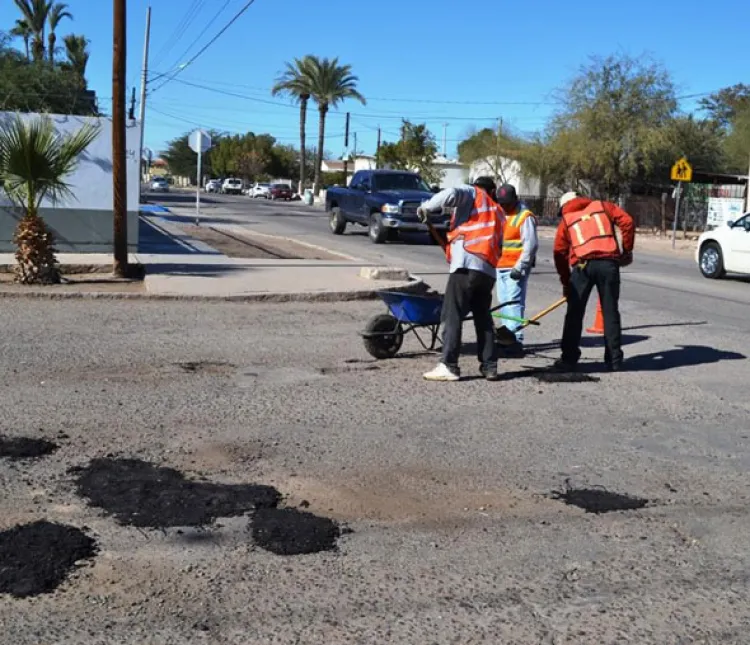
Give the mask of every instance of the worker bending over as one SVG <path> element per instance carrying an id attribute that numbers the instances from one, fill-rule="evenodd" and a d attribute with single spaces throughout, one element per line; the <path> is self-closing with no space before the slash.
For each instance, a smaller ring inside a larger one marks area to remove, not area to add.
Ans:
<path id="1" fill-rule="evenodd" d="M 420 221 L 427 223 L 431 213 L 442 212 L 446 207 L 453 210 L 447 237 L 446 255 L 451 267 L 442 309 L 443 339 L 442 362 L 434 369 L 422 375 L 427 381 L 456 381 L 460 379 L 459 360 L 463 321 L 471 312 L 477 336 L 477 350 L 481 374 L 488 380 L 498 380 L 497 359 L 491 310 L 497 263 L 500 259 L 504 220 L 502 210 L 495 202 L 495 182 L 487 177 L 479 177 L 470 185 L 443 190 L 421 205 L 417 212 Z"/>
<path id="2" fill-rule="evenodd" d="M 497 267 L 497 294 L 499 303 L 513 303 L 501 307 L 499 313 L 516 318 L 525 319 L 525 314 L 527 287 L 531 270 L 534 266 L 538 247 L 536 220 L 535 216 L 518 198 L 515 186 L 505 183 L 497 191 L 497 202 L 502 208 L 506 217 L 503 235 L 502 255 Z M 516 336 L 516 343 L 505 350 L 511 354 L 523 354 L 524 331 L 520 322 L 507 320 L 504 326 Z"/>
<path id="3" fill-rule="evenodd" d="M 620 280 L 620 267 L 631 264 L 635 233 L 634 223 L 630 215 L 613 203 L 583 197 L 574 192 L 567 192 L 560 199 L 560 221 L 554 244 L 554 261 L 568 302 L 561 345 L 563 355 L 554 365 L 559 369 L 570 370 L 575 368 L 580 358 L 580 343 L 586 306 L 592 290 L 596 286 L 600 300 L 604 324 L 605 348 L 605 362 L 610 370 L 617 371 L 622 368 L 623 354 L 621 347 L 621 322 L 619 310 Z M 620 228 L 623 249 L 620 249 L 614 227 Z"/>

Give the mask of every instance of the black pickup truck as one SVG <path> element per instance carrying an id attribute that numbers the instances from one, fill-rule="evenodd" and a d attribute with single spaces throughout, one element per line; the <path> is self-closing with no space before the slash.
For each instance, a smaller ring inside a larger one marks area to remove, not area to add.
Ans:
<path id="1" fill-rule="evenodd" d="M 326 211 L 330 213 L 330 228 L 333 234 L 342 235 L 349 223 L 367 226 L 371 242 L 378 244 L 395 239 L 400 231 L 414 232 L 427 230 L 426 225 L 419 222 L 416 212 L 419 205 L 431 197 L 435 191 L 428 186 L 418 174 L 405 171 L 383 170 L 363 170 L 355 173 L 348 187 L 336 187 L 328 189 L 326 196 Z M 432 225 L 443 235 L 447 232 L 450 216 L 442 214 L 431 216 Z"/>

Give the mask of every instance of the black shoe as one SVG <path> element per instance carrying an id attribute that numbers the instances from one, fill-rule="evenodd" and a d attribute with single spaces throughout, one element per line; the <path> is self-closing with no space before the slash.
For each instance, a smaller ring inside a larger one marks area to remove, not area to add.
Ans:
<path id="1" fill-rule="evenodd" d="M 608 371 L 613 372 L 618 372 L 623 370 L 623 365 L 622 361 L 618 361 L 614 362 L 609 362 L 607 363 L 607 367 Z"/>
<path id="2" fill-rule="evenodd" d="M 525 356 L 525 351 L 523 345 L 517 342 L 515 344 L 507 346 L 502 348 L 503 354 L 508 357 L 519 358 Z"/>
<path id="3" fill-rule="evenodd" d="M 501 379 L 497 371 L 497 368 L 493 368 L 487 369 L 480 367 L 480 372 L 483 377 L 488 381 L 497 381 Z"/>
<path id="4" fill-rule="evenodd" d="M 552 369 L 559 372 L 571 372 L 576 371 L 577 367 L 576 363 L 570 363 L 561 358 L 556 360 L 553 364 Z"/>

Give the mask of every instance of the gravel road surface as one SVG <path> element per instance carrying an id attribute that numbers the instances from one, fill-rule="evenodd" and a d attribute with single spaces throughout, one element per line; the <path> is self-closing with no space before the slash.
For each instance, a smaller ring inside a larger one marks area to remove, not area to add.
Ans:
<path id="1" fill-rule="evenodd" d="M 528 336 L 533 355 L 500 363 L 506 379 L 496 384 L 473 378 L 457 384 L 426 383 L 419 376 L 435 362 L 408 339 L 399 358 L 375 363 L 365 352 L 357 332 L 383 307 L 379 303 L 262 305 L 95 301 L 6 300 L 2 305 L 0 435 L 53 440 L 59 448 L 36 459 L 0 459 L 0 531 L 41 521 L 79 529 L 96 541 L 55 591 L 20 598 L 0 593 L 0 642 L 11 644 L 350 644 L 615 644 L 748 643 L 750 551 L 750 418 L 746 296 L 730 294 L 743 283 L 724 283 L 724 297 L 673 295 L 659 282 L 657 299 L 627 285 L 623 304 L 629 371 L 611 374 L 596 371 L 603 352 L 597 338 L 587 338 L 584 353 L 594 382 L 541 383 L 530 370 L 553 361 L 563 312 L 555 312 Z M 183 527 L 133 520 L 133 498 L 153 508 L 157 497 L 174 512 L 184 489 L 195 495 L 214 490 L 222 503 L 207 510 L 219 518 L 204 526 Z M 595 514 L 553 497 L 570 487 L 604 490 L 649 500 L 641 509 Z M 145 473 L 135 489 L 98 478 L 132 504 L 115 517 L 104 493 L 86 496 L 81 480 L 112 461 L 121 471 Z M 257 490 L 250 484 L 275 488 L 284 497 L 279 506 L 299 513 L 233 507 L 232 491 Z M 335 539 L 336 549 L 300 555 L 285 544 L 290 523 Z M 529 307 L 540 310 L 558 295 L 542 267 Z M 476 373 L 472 333 L 468 327 L 464 374 Z M 0 585 L 17 571 L 0 558 Z M 679 271 L 668 269 L 664 279 L 679 280 Z"/>

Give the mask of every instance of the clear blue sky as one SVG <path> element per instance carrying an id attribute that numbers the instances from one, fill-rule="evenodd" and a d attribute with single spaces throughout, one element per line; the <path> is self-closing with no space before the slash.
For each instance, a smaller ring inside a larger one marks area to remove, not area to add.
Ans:
<path id="1" fill-rule="evenodd" d="M 157 152 L 163 150 L 165 142 L 196 126 L 236 132 L 268 132 L 284 143 L 298 143 L 298 110 L 270 96 L 268 91 L 286 61 L 304 55 L 337 56 L 357 74 L 368 105 L 346 104 L 328 118 L 326 149 L 337 155 L 343 151 L 344 112 L 352 111 L 352 133 L 358 133 L 358 149 L 373 153 L 379 124 L 385 140 L 396 138 L 401 116 L 428 123 L 442 146 L 443 124 L 447 123 L 448 152 L 453 155 L 456 143 L 472 126 L 484 127 L 500 117 L 520 131 L 540 130 L 555 108 L 551 93 L 574 74 L 589 56 L 622 52 L 634 55 L 648 54 L 668 66 L 681 94 L 708 92 L 737 82 L 750 82 L 750 3 L 745 0 L 682 0 L 634 0 L 610 3 L 599 0 L 542 0 L 508 3 L 497 0 L 380 0 L 371 3 L 348 0 L 257 0 L 242 17 L 177 79 L 202 86 L 197 88 L 174 80 L 152 94 L 147 115 L 146 145 Z M 128 0 L 128 85 L 139 86 L 146 7 L 153 4 L 151 62 L 154 75 L 168 72 L 189 59 L 222 28 L 248 0 Z M 84 34 L 91 40 L 90 85 L 97 91 L 103 111 L 111 108 L 112 1 L 108 0 L 66 0 L 75 18 L 59 27 L 60 36 L 72 32 Z M 1 1 L 0 28 L 8 29 L 17 16 L 11 0 Z M 313 108 L 308 117 L 309 146 L 317 141 L 317 112 Z M 695 108 L 695 99 L 682 102 L 685 111 Z M 149 85 L 155 90 L 166 76 Z"/>

